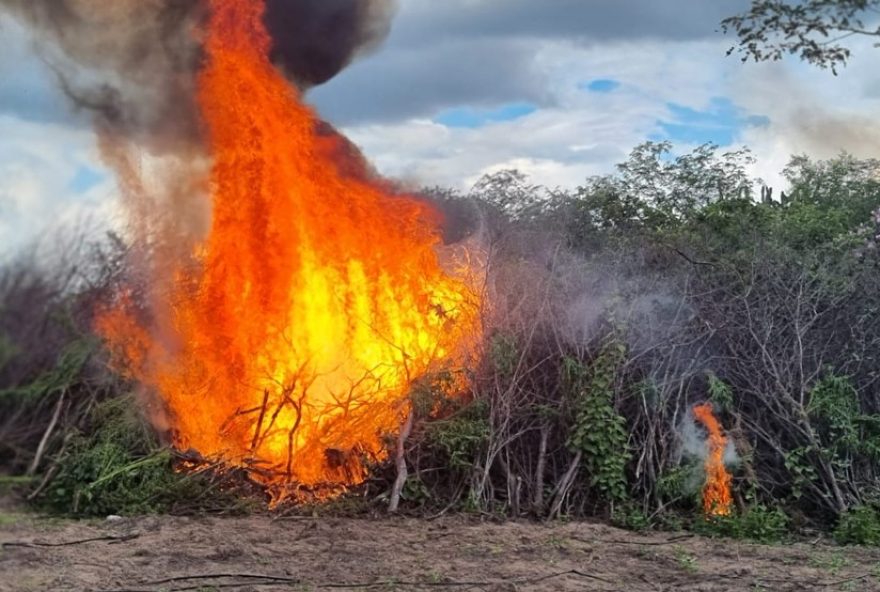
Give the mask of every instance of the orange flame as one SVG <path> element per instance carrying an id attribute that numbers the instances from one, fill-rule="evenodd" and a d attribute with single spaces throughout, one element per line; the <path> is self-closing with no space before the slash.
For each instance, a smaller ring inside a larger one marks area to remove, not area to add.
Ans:
<path id="1" fill-rule="evenodd" d="M 704 512 L 708 516 L 726 516 L 730 514 L 732 502 L 731 485 L 732 478 L 726 469 L 724 463 L 724 455 L 728 439 L 723 435 L 720 424 L 714 415 L 711 403 L 706 403 L 693 407 L 694 417 L 705 426 L 709 434 L 708 443 L 708 454 L 705 461 L 706 481 L 703 491 Z"/>
<path id="2" fill-rule="evenodd" d="M 271 486 L 292 483 L 309 488 L 358 484 L 366 478 L 365 460 L 384 458 L 383 436 L 398 430 L 411 383 L 439 364 L 461 364 L 478 333 L 479 287 L 466 276 L 443 270 L 437 252 L 441 244 L 438 214 L 426 204 L 408 196 L 395 195 L 380 182 L 369 180 L 365 169 L 340 137 L 322 131 L 321 121 L 267 59 L 271 43 L 262 21 L 264 5 L 260 0 L 209 0 L 210 14 L 204 40 L 206 63 L 198 79 L 198 98 L 213 160 L 211 187 L 213 218 L 208 238 L 195 249 L 198 272 L 182 266 L 164 272 L 173 278 L 169 312 L 154 321 L 164 329 L 147 331 L 124 302 L 99 317 L 98 328 L 135 377 L 158 392 L 170 416 L 176 446 L 248 468 L 256 478 Z"/>

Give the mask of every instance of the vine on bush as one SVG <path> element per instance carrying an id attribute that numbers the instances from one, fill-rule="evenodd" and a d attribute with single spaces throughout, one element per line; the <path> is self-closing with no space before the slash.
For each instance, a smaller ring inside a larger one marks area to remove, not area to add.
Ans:
<path id="1" fill-rule="evenodd" d="M 630 459 L 627 443 L 629 438 L 625 419 L 615 410 L 615 379 L 618 367 L 625 354 L 625 349 L 622 345 L 614 343 L 603 349 L 588 369 L 572 358 L 566 358 L 564 362 L 565 381 L 575 402 L 576 414 L 568 440 L 569 449 L 582 452 L 582 464 L 588 473 L 591 484 L 603 500 L 612 503 L 625 501 L 628 496 L 625 468 Z"/>

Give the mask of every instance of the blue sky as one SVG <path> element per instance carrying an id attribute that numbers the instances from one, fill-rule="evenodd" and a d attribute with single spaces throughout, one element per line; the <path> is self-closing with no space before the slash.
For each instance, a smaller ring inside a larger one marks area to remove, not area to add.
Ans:
<path id="1" fill-rule="evenodd" d="M 534 105 L 527 102 L 507 103 L 493 108 L 477 108 L 470 106 L 463 106 L 447 109 L 438 114 L 433 121 L 448 128 L 464 128 L 477 129 L 493 123 L 502 123 L 518 120 L 535 112 L 539 109 Z"/>
<path id="2" fill-rule="evenodd" d="M 669 118 L 658 121 L 661 132 L 651 135 L 649 139 L 661 141 L 667 140 L 677 144 L 691 145 L 709 143 L 722 147 L 732 147 L 742 136 L 744 130 L 755 127 L 765 127 L 771 124 L 770 118 L 763 115 L 749 114 L 726 97 L 713 97 L 704 111 L 672 102 L 668 103 Z"/>
<path id="3" fill-rule="evenodd" d="M 791 154 L 804 153 L 825 159 L 846 148 L 858 156 L 879 156 L 877 114 L 880 110 L 880 76 L 875 67 L 880 51 L 856 40 L 855 57 L 838 78 L 793 60 L 768 64 L 744 64 L 725 53 L 731 42 L 716 31 L 720 19 L 747 6 L 746 0 L 589 0 L 402 0 L 388 41 L 328 83 L 309 92 L 307 98 L 328 119 L 353 139 L 382 173 L 415 185 L 443 185 L 465 190 L 483 174 L 505 168 L 520 168 L 536 182 L 552 187 L 572 188 L 589 176 L 610 172 L 638 142 L 670 139 L 680 153 L 708 141 L 730 149 L 748 145 L 758 158 L 754 172 L 776 186 L 783 182 L 779 174 Z M 117 189 L 113 178 L 101 161 L 87 117 L 70 109 L 56 87 L 52 74 L 36 55 L 24 29 L 0 17 L 0 176 L 0 252 L 44 234 L 46 226 L 86 219 L 115 225 Z"/>

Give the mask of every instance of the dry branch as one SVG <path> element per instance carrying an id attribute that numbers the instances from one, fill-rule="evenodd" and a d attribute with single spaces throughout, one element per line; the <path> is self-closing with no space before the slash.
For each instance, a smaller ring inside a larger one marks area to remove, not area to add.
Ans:
<path id="1" fill-rule="evenodd" d="M 404 586 L 411 589 L 420 588 L 439 588 L 519 586 L 534 584 L 570 575 L 614 585 L 611 580 L 579 570 L 572 569 L 534 577 L 489 581 L 403 581 L 397 580 L 351 583 L 318 582 L 314 584 L 322 588 L 337 589 L 366 589 Z M 202 582 L 198 585 L 174 588 L 132 589 L 119 589 L 105 590 L 101 592 L 156 592 L 160 590 L 171 592 L 182 592 L 188 590 L 196 590 L 204 587 L 207 580 L 245 580 L 236 582 L 210 584 L 216 588 L 233 588 L 237 586 L 300 585 L 304 583 L 303 579 L 286 576 L 278 576 L 242 573 L 210 574 L 172 577 L 143 583 L 142 586 L 160 586 L 177 582 Z"/>
<path id="2" fill-rule="evenodd" d="M 105 541 L 109 544 L 124 542 L 138 538 L 140 534 L 135 533 L 131 534 L 118 536 L 111 535 L 107 536 L 97 537 L 57 543 L 31 542 L 3 542 L 0 546 L 5 547 L 43 548 L 61 547 L 88 543 Z"/>

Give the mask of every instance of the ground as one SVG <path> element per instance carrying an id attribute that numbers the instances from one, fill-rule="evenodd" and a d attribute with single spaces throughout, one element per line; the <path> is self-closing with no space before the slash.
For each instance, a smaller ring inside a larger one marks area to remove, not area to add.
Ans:
<path id="1" fill-rule="evenodd" d="M 35 591 L 253 591 L 392 590 L 553 591 L 623 590 L 628 592 L 758 590 L 777 591 L 826 590 L 880 590 L 880 549 L 837 547 L 823 541 L 771 546 L 669 533 L 641 535 L 591 523 L 488 522 L 456 517 L 428 520 L 401 518 L 369 519 L 253 516 L 241 518 L 148 517 L 89 521 L 64 521 L 8 511 L 0 513 L 0 591 Z"/>

